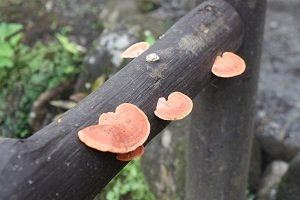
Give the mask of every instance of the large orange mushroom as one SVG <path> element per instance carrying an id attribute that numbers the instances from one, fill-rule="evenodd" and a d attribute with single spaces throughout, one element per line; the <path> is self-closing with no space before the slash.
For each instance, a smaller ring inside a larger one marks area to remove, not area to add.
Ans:
<path id="1" fill-rule="evenodd" d="M 211 70 L 213 74 L 219 77 L 226 78 L 228 78 L 240 75 L 241 74 L 245 71 L 246 67 L 245 61 L 242 58 L 235 54 L 231 52 L 225 52 L 221 55 L 223 56 L 217 56 L 217 57 L 213 65 L 212 70 Z"/>
<path id="2" fill-rule="evenodd" d="M 140 55 L 150 47 L 150 44 L 146 42 L 139 42 L 137 43 L 136 43 L 127 48 L 121 55 L 121 58 L 134 58 L 139 56 Z"/>
<path id="3" fill-rule="evenodd" d="M 129 161 L 133 159 L 137 158 L 143 155 L 144 153 L 144 146 L 140 145 L 142 146 L 137 147 L 136 149 L 132 151 L 127 153 L 117 154 L 116 159 L 123 161 Z"/>
<path id="4" fill-rule="evenodd" d="M 180 92 L 173 92 L 168 96 L 168 100 L 167 100 L 163 97 L 159 98 L 157 104 L 156 109 L 154 112 L 155 115 L 160 118 L 164 120 L 178 120 L 182 119 L 188 115 L 192 110 L 193 106 L 193 103 L 191 99 L 186 95 Z"/>
<path id="5" fill-rule="evenodd" d="M 124 103 L 119 105 L 116 109 L 115 113 L 112 112 L 104 113 L 100 116 L 98 125 L 89 126 L 78 132 L 79 139 L 83 142 L 88 146 L 95 149 L 102 151 L 107 151 L 115 153 L 127 153 L 136 149 L 144 143 L 148 137 L 150 132 L 150 124 L 146 115 L 136 106 L 132 104 L 128 103 Z"/>

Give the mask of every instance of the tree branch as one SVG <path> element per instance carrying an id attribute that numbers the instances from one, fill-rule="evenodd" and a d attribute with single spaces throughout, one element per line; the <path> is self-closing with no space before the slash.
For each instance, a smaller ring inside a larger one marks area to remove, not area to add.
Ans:
<path id="1" fill-rule="evenodd" d="M 157 43 L 140 56 L 131 62 L 96 91 L 83 100 L 74 108 L 65 113 L 60 119 L 55 121 L 26 140 L 0 140 L 0 199 L 91 199 L 128 163 L 115 160 L 115 154 L 99 152 L 85 146 L 78 140 L 77 133 L 80 129 L 96 123 L 100 114 L 105 112 L 112 111 L 120 104 L 124 102 L 130 102 L 140 107 L 147 115 L 151 124 L 151 133 L 148 142 L 162 130 L 169 123 L 156 118 L 153 113 L 158 97 L 166 96 L 173 91 L 180 91 L 193 97 L 207 84 L 211 76 L 210 69 L 216 55 L 223 51 L 235 51 L 240 46 L 242 38 L 242 24 L 240 18 L 232 7 L 224 1 L 214 0 L 209 0 L 198 6 L 172 26 Z M 146 55 L 155 52 L 160 56 L 159 62 L 149 63 L 145 61 Z"/>

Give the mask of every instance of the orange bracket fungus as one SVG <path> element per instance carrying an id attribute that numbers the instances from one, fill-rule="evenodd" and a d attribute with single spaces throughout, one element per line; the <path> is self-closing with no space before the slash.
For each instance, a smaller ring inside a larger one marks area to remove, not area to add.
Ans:
<path id="1" fill-rule="evenodd" d="M 193 106 L 193 103 L 191 99 L 186 95 L 180 92 L 173 92 L 168 96 L 168 100 L 167 100 L 163 97 L 159 98 L 157 104 L 156 109 L 154 112 L 155 115 L 160 118 L 164 120 L 178 120 L 182 119 L 188 115 L 192 110 Z"/>
<path id="2" fill-rule="evenodd" d="M 98 125 L 94 125 L 87 127 L 82 130 L 78 132 L 79 139 L 88 146 L 95 149 L 102 151 L 106 151 L 116 153 L 127 153 L 135 150 L 145 142 L 148 137 L 150 133 L 150 124 L 147 117 L 144 112 L 134 105 L 129 103 L 123 103 L 117 107 L 115 112 L 104 113 L 100 116 Z"/>
<path id="3" fill-rule="evenodd" d="M 121 58 L 134 58 L 139 56 L 140 55 L 150 47 L 150 44 L 146 42 L 138 42 L 140 43 L 136 43 L 127 48 L 121 55 Z"/>
<path id="4" fill-rule="evenodd" d="M 221 55 L 223 56 L 217 56 L 217 57 L 213 65 L 212 70 L 211 70 L 213 74 L 219 77 L 226 78 L 228 78 L 240 75 L 241 74 L 245 71 L 246 67 L 246 65 L 243 59 L 237 55 L 231 52 L 225 52 Z"/>
<path id="5" fill-rule="evenodd" d="M 129 161 L 135 158 L 142 156 L 144 153 L 144 146 L 140 145 L 142 146 L 136 147 L 138 148 L 132 151 L 127 153 L 117 154 L 116 159 L 123 161 Z"/>

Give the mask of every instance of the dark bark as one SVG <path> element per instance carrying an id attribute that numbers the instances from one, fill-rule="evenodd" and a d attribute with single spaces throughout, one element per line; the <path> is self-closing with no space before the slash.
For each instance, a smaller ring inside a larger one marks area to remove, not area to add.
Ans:
<path id="1" fill-rule="evenodd" d="M 252 132 L 254 119 L 257 87 L 259 70 L 262 36 L 264 22 L 265 8 L 266 0 L 255 1 L 251 0 L 228 0 L 237 10 L 243 20 L 245 27 L 245 37 L 241 48 L 237 53 L 246 61 L 247 69 L 245 73 L 241 76 L 229 79 L 216 78 L 212 78 L 210 83 L 202 91 L 195 101 L 195 107 L 193 111 L 191 131 L 189 138 L 188 147 L 187 179 L 186 183 L 186 200 L 193 200 L 197 199 L 206 200 L 218 199 L 227 200 L 238 200 L 245 199 L 250 151 L 252 139 Z"/>
<path id="2" fill-rule="evenodd" d="M 76 107 L 68 111 L 61 117 L 26 140 L 16 140 L 8 139 L 0 140 L 0 199 L 91 199 L 128 163 L 115 160 L 115 154 L 96 151 L 83 145 L 77 138 L 77 132 L 84 127 L 97 123 L 99 115 L 104 112 L 113 111 L 119 103 L 130 102 L 140 107 L 147 115 L 151 124 L 151 133 L 147 143 L 169 123 L 155 117 L 153 113 L 158 97 L 166 96 L 173 91 L 180 91 L 193 97 L 207 84 L 211 76 L 210 69 L 213 61 L 218 53 L 224 51 L 234 51 L 240 46 L 242 38 L 242 24 L 240 18 L 230 5 L 222 1 L 212 0 L 201 4 L 171 27 L 159 41 L 143 54 L 131 62 L 108 81 L 99 89 L 80 102 Z M 155 52 L 160 56 L 160 61 L 148 64 L 145 60 L 146 55 Z"/>

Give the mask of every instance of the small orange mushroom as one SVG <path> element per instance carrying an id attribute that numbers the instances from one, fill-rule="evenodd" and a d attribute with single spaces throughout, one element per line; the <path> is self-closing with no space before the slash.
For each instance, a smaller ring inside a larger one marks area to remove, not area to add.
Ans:
<path id="1" fill-rule="evenodd" d="M 127 48 L 121 55 L 121 58 L 134 58 L 139 56 L 140 55 L 150 47 L 150 44 L 146 42 L 138 42 L 140 43 L 136 43 Z"/>
<path id="2" fill-rule="evenodd" d="M 116 109 L 115 113 L 112 112 L 104 113 L 100 116 L 98 125 L 89 126 L 78 132 L 79 139 L 88 146 L 95 149 L 102 151 L 107 151 L 115 153 L 127 153 L 134 150 L 145 142 L 149 135 L 150 131 L 150 124 L 146 115 L 136 106 L 132 104 L 128 103 L 124 103 L 119 105 Z"/>
<path id="3" fill-rule="evenodd" d="M 117 154 L 116 159 L 120 160 L 121 161 L 129 161 L 135 158 L 137 158 L 143 155 L 144 153 L 144 146 L 140 145 L 142 146 L 137 147 L 136 149 L 132 151 L 127 153 Z"/>
<path id="4" fill-rule="evenodd" d="M 167 100 L 163 97 L 159 98 L 157 104 L 156 109 L 154 112 L 155 115 L 160 118 L 164 120 L 178 120 L 182 119 L 188 115 L 192 110 L 193 106 L 193 103 L 191 99 L 186 95 L 180 92 L 173 92 L 168 96 L 168 100 Z"/>
<path id="5" fill-rule="evenodd" d="M 217 57 L 213 65 L 212 70 L 211 70 L 213 74 L 219 77 L 226 78 L 228 78 L 240 75 L 241 74 L 245 71 L 246 67 L 245 61 L 242 58 L 235 54 L 231 52 L 225 52 L 221 55 L 223 56 L 217 56 Z"/>

